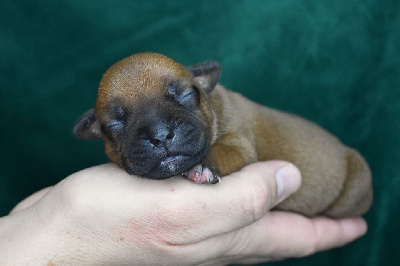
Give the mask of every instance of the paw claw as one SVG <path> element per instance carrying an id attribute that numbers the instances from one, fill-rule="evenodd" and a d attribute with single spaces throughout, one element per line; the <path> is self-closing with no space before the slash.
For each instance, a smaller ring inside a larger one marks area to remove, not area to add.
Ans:
<path id="1" fill-rule="evenodd" d="M 185 171 L 182 175 L 196 183 L 207 184 L 215 184 L 221 181 L 221 179 L 219 175 L 206 166 L 202 166 L 201 164 L 198 164 L 191 169 L 186 172 Z"/>

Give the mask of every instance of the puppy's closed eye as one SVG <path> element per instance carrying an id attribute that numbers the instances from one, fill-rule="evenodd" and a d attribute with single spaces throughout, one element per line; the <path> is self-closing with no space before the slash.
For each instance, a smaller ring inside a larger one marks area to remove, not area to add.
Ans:
<path id="1" fill-rule="evenodd" d="M 196 86 L 192 86 L 192 87 L 185 90 L 184 91 L 184 92 L 177 97 L 177 101 L 181 104 L 183 105 L 194 104 L 199 103 L 198 90 Z"/>
<path id="2" fill-rule="evenodd" d="M 101 127 L 106 136 L 110 138 L 114 138 L 125 128 L 127 119 L 127 115 L 123 108 L 119 106 L 115 106 L 108 111 L 108 119 L 109 121 Z"/>
<path id="3" fill-rule="evenodd" d="M 125 122 L 117 120 L 114 120 L 110 121 L 110 122 L 106 124 L 106 128 L 108 129 L 117 130 L 122 130 L 125 126 Z"/>
<path id="4" fill-rule="evenodd" d="M 188 106 L 199 103 L 199 92 L 197 87 L 195 86 L 191 86 L 182 90 L 174 86 L 170 86 L 168 90 L 168 96 L 174 101 L 181 105 Z"/>

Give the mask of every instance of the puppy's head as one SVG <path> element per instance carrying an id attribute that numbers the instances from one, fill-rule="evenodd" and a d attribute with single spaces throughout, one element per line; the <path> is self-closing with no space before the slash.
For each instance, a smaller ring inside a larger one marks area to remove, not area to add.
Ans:
<path id="1" fill-rule="evenodd" d="M 100 83 L 95 109 L 88 110 L 78 121 L 73 130 L 75 137 L 86 139 L 104 139 L 106 153 L 111 160 L 121 166 L 129 173 L 155 179 L 163 179 L 183 172 L 198 163 L 206 154 L 212 138 L 213 114 L 208 101 L 208 94 L 215 88 L 220 72 L 220 65 L 216 62 L 207 62 L 187 68 L 165 56 L 153 53 L 144 53 L 131 56 L 116 63 L 105 73 Z"/>

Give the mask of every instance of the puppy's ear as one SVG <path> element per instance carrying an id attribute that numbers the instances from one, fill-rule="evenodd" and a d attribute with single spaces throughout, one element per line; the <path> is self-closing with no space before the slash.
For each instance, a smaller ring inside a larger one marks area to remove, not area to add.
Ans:
<path id="1" fill-rule="evenodd" d="M 206 93 L 210 93 L 213 90 L 217 83 L 220 75 L 221 70 L 221 66 L 219 62 L 215 61 L 210 61 L 202 63 L 191 66 L 188 68 L 194 77 L 197 82 L 201 85 L 206 92 Z"/>
<path id="2" fill-rule="evenodd" d="M 77 138 L 84 139 L 101 139 L 101 133 L 99 121 L 97 119 L 94 109 L 90 109 L 79 118 L 73 129 L 73 133 Z"/>

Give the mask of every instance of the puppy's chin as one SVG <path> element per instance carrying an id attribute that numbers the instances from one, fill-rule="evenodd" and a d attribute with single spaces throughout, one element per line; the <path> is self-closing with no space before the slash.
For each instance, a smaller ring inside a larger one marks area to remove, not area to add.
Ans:
<path id="1" fill-rule="evenodd" d="M 173 176 L 179 175 L 188 170 L 194 166 L 199 163 L 206 153 L 206 146 L 202 151 L 195 155 L 172 155 L 161 159 L 156 162 L 147 162 L 150 163 L 145 166 L 138 166 L 133 163 L 125 163 L 124 168 L 129 174 L 136 175 L 146 178 L 151 179 L 155 179 L 160 180 L 169 178 Z"/>

